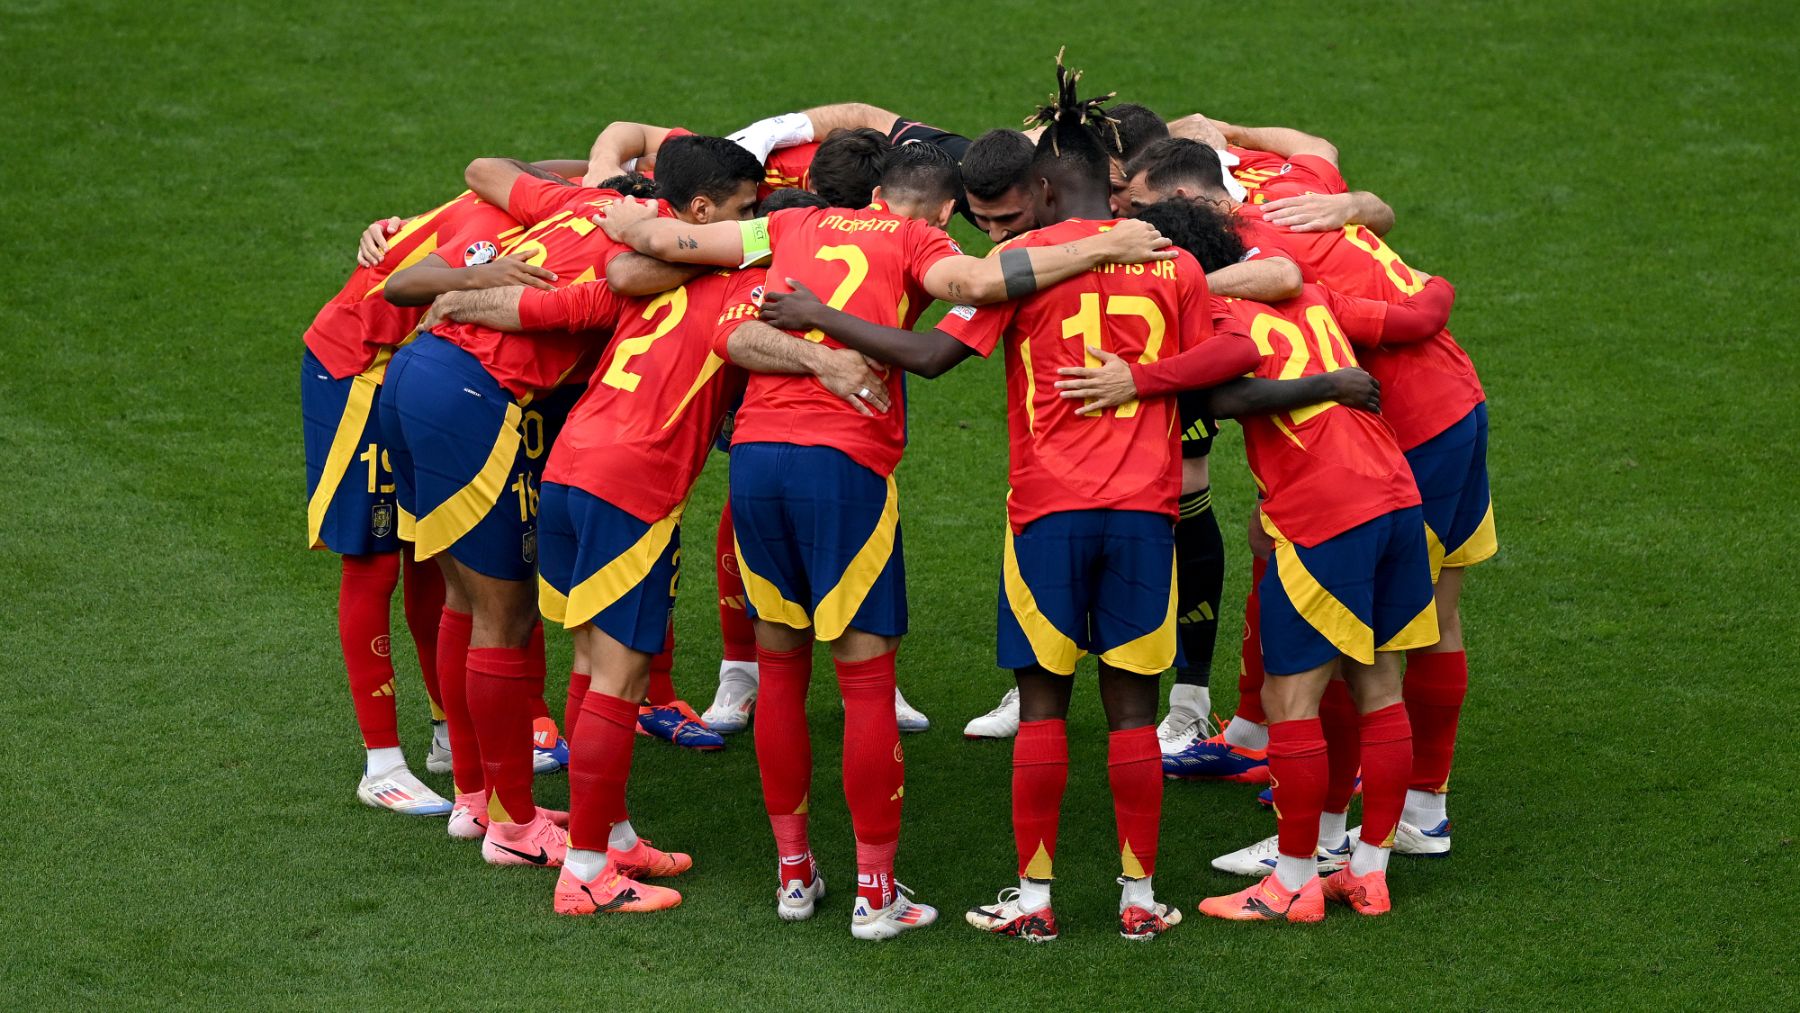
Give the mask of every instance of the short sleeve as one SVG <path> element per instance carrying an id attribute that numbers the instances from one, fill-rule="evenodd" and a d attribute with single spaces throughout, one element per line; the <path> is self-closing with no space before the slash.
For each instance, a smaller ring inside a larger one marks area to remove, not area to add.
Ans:
<path id="1" fill-rule="evenodd" d="M 731 273 L 725 295 L 720 304 L 720 312 L 715 324 L 710 347 L 718 355 L 728 361 L 727 344 L 730 335 L 743 323 L 758 319 L 765 289 L 766 271 L 761 268 L 750 268 Z"/>
<path id="2" fill-rule="evenodd" d="M 1380 343 L 1386 323 L 1388 304 L 1384 301 L 1353 297 L 1319 285 L 1316 291 L 1338 322 L 1345 337 L 1358 347 L 1374 347 Z"/>
<path id="3" fill-rule="evenodd" d="M 514 182 L 508 196 L 507 211 L 518 222 L 529 225 L 542 221 L 564 207 L 576 193 L 591 192 L 583 188 L 573 188 L 565 183 L 543 179 L 523 172 Z"/>
<path id="4" fill-rule="evenodd" d="M 937 329 L 949 335 L 984 358 L 990 356 L 1017 312 L 1018 304 L 1015 300 L 981 306 L 960 305 L 953 307 L 939 323 Z"/>
<path id="5" fill-rule="evenodd" d="M 908 220 L 908 225 L 906 274 L 917 287 L 924 288 L 924 275 L 937 263 L 954 256 L 959 256 L 963 253 L 948 233 L 916 220 Z"/>
<path id="6" fill-rule="evenodd" d="M 1307 193 L 1338 194 L 1346 192 L 1347 187 L 1338 169 L 1325 159 L 1316 155 L 1298 154 L 1291 157 L 1282 165 L 1280 175 L 1266 182 L 1263 188 L 1271 197 L 1294 196 Z"/>
<path id="7" fill-rule="evenodd" d="M 518 309 L 521 327 L 529 331 L 567 331 L 610 330 L 617 326 L 623 301 L 602 279 L 549 291 L 526 287 L 521 294 Z"/>

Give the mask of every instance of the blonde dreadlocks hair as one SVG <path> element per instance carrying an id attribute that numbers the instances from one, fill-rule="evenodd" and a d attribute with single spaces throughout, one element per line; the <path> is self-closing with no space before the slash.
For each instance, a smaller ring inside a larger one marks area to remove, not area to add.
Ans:
<path id="1" fill-rule="evenodd" d="M 1027 128 L 1039 126 L 1046 128 L 1043 137 L 1050 141 L 1050 154 L 1060 157 L 1062 144 L 1078 134 L 1089 136 L 1097 144 L 1104 144 L 1102 137 L 1110 138 L 1113 151 L 1122 148 L 1118 121 L 1107 114 L 1102 106 L 1116 96 L 1116 91 L 1093 98 L 1081 99 L 1076 91 L 1083 72 L 1079 70 L 1070 71 L 1064 64 L 1065 47 L 1061 47 L 1056 58 L 1057 90 L 1051 94 L 1049 103 L 1038 107 L 1024 122 Z"/>

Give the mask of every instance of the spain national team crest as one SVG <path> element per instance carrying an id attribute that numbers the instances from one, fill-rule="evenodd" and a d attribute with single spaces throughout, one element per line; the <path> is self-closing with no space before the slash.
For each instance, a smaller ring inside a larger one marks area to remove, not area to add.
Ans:
<path id="1" fill-rule="evenodd" d="M 495 259 L 498 253 L 496 245 L 492 241 L 482 240 L 471 244 L 464 250 L 464 266 L 478 266 L 489 263 Z"/>
<path id="2" fill-rule="evenodd" d="M 371 507 L 371 534 L 377 538 L 385 538 L 394 530 L 395 505 L 391 503 L 377 503 Z"/>
<path id="3" fill-rule="evenodd" d="M 532 529 L 525 532 L 522 536 L 522 542 L 521 557 L 523 562 L 534 565 L 536 558 L 536 530 Z"/>

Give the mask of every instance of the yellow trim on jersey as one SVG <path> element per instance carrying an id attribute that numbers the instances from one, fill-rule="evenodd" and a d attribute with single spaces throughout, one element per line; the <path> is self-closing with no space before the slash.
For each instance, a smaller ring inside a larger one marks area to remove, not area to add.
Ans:
<path id="1" fill-rule="evenodd" d="M 560 620 L 566 628 L 572 629 L 588 623 L 643 582 L 669 545 L 678 528 L 685 505 L 685 500 L 668 516 L 650 525 L 637 541 L 591 575 L 575 583 L 566 600 L 566 615 Z"/>
<path id="2" fill-rule="evenodd" d="M 1048 671 L 1063 675 L 1072 675 L 1078 662 L 1087 653 L 1077 647 L 1072 639 L 1061 632 L 1040 609 L 1030 588 L 1019 567 L 1016 553 L 1014 535 L 1009 524 L 1004 545 L 1003 570 L 1003 586 L 1009 608 L 1031 646 L 1037 663 Z"/>
<path id="3" fill-rule="evenodd" d="M 505 417 L 486 460 L 473 478 L 464 486 L 415 522 L 415 557 L 421 560 L 429 558 L 449 548 L 472 529 L 495 507 L 516 458 L 521 436 L 522 411 L 518 403 L 507 403 Z"/>
<path id="4" fill-rule="evenodd" d="M 538 579 L 538 604 L 539 612 L 548 623 L 563 625 L 569 607 L 569 598 L 556 588 L 540 573 Z"/>
<path id="5" fill-rule="evenodd" d="M 734 552 L 750 603 L 756 610 L 758 619 L 785 625 L 797 630 L 804 630 L 812 627 L 812 621 L 804 606 L 786 599 L 772 582 L 755 573 L 750 566 L 734 534 Z"/>
<path id="6" fill-rule="evenodd" d="M 438 236 L 434 233 L 409 252 L 391 272 L 364 294 L 363 298 L 367 299 L 383 291 L 394 274 L 415 266 L 428 256 L 436 252 L 438 245 Z M 396 242 L 402 237 L 396 236 Z"/>
<path id="7" fill-rule="evenodd" d="M 1299 557 L 1296 546 L 1282 535 L 1265 514 L 1262 525 L 1275 541 L 1274 560 L 1278 577 L 1290 602 L 1301 617 L 1344 655 L 1366 665 L 1374 663 L 1373 631 L 1309 572 Z"/>
<path id="8" fill-rule="evenodd" d="M 693 399 L 718 372 L 724 364 L 722 359 L 715 353 L 709 353 L 696 379 L 669 417 L 660 428 L 666 430 L 677 420 Z"/>
<path id="9" fill-rule="evenodd" d="M 400 539 L 407 542 L 414 542 L 416 538 L 417 519 L 411 512 L 396 503 L 397 519 L 397 534 Z"/>
<path id="10" fill-rule="evenodd" d="M 378 351 L 370 367 L 354 378 L 318 483 L 308 504 L 308 543 L 310 548 L 323 548 L 322 525 L 350 464 L 355 458 L 389 360 L 393 354 L 392 349 L 384 347 Z"/>
<path id="11" fill-rule="evenodd" d="M 1378 652 L 1405 651 L 1429 646 L 1438 642 L 1440 637 L 1435 599 L 1434 595 L 1421 611 L 1387 642 L 1376 648 Z"/>
<path id="12" fill-rule="evenodd" d="M 1492 557 L 1497 551 L 1497 532 L 1491 496 L 1483 519 L 1468 539 L 1445 556 L 1442 566 L 1459 568 L 1474 565 Z"/>
<path id="13" fill-rule="evenodd" d="M 1168 602 L 1164 618 L 1157 628 L 1135 639 L 1101 653 L 1100 660 L 1112 667 L 1142 675 L 1153 676 L 1159 675 L 1174 663 L 1176 652 L 1177 607 L 1176 602 L 1176 565 L 1171 550 L 1171 576 Z"/>
<path id="14" fill-rule="evenodd" d="M 1035 436 L 1035 381 L 1030 348 L 1030 336 L 1023 337 L 1018 346 L 1019 359 L 1024 373 L 1026 390 L 1023 400 L 1029 433 Z"/>
<path id="15" fill-rule="evenodd" d="M 886 499 L 874 530 L 846 567 L 835 586 L 822 597 L 813 613 L 817 639 L 829 642 L 841 636 L 848 627 L 892 557 L 898 526 L 898 498 L 896 481 L 891 474 L 886 478 Z"/>

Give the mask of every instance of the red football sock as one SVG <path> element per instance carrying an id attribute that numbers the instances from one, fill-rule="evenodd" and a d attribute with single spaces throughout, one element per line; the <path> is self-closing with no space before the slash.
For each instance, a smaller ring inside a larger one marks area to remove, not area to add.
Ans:
<path id="1" fill-rule="evenodd" d="M 393 667 L 390 656 L 390 600 L 399 578 L 399 557 L 396 552 L 343 557 L 338 609 L 339 634 L 355 716 L 366 749 L 399 747 Z"/>
<path id="2" fill-rule="evenodd" d="M 1066 787 L 1069 762 L 1065 720 L 1051 719 L 1021 723 L 1013 748 L 1012 817 L 1020 877 L 1044 880 L 1052 879 L 1061 801 Z"/>
<path id="3" fill-rule="evenodd" d="M 545 695 L 547 680 L 547 658 L 544 629 L 541 621 L 534 622 L 526 649 L 526 656 L 528 667 L 528 679 L 531 689 L 529 700 L 531 719 L 552 717 Z"/>
<path id="4" fill-rule="evenodd" d="M 416 647 L 424 683 L 430 701 L 432 720 L 445 719 L 436 664 L 436 640 L 445 598 L 445 585 L 441 569 L 435 562 L 414 560 L 409 549 L 404 555 L 403 601 L 405 620 Z"/>
<path id="5" fill-rule="evenodd" d="M 1291 857 L 1313 858 L 1316 850 L 1320 818 L 1328 780 L 1327 749 L 1319 718 L 1271 723 L 1268 756 L 1274 795 L 1273 800 L 1278 819 L 1279 853 Z"/>
<path id="6" fill-rule="evenodd" d="M 576 731 L 583 709 L 583 701 L 588 692 L 591 681 L 591 674 L 571 671 L 565 704 L 562 733 L 572 750 L 576 737 Z"/>
<path id="7" fill-rule="evenodd" d="M 723 659 L 729 661 L 755 662 L 757 658 L 753 624 L 748 615 L 746 593 L 735 555 L 734 529 L 728 502 L 721 513 L 715 545 L 715 571 L 718 591 L 720 624 Z"/>
<path id="8" fill-rule="evenodd" d="M 1162 756 L 1155 726 L 1147 726 L 1110 733 L 1108 768 L 1123 875 L 1135 879 L 1155 875 L 1163 795 Z"/>
<path id="9" fill-rule="evenodd" d="M 606 852 L 612 826 L 627 819 L 626 791 L 637 726 L 638 702 L 596 691 L 585 694 L 581 723 L 586 733 L 571 746 L 569 844 L 576 849 Z"/>
<path id="10" fill-rule="evenodd" d="M 436 667 L 440 675 L 440 683 L 452 756 L 453 781 L 458 795 L 481 791 L 486 785 L 479 743 L 469 710 L 467 665 L 472 623 L 471 615 L 446 608 L 442 610 L 437 638 Z"/>
<path id="11" fill-rule="evenodd" d="M 646 699 L 649 704 L 656 706 L 672 704 L 678 699 L 672 681 L 673 652 L 674 648 L 674 630 L 672 617 L 665 633 L 665 641 L 662 651 L 653 658 L 650 665 L 649 682 Z"/>
<path id="12" fill-rule="evenodd" d="M 1362 716 L 1361 749 L 1363 768 L 1363 841 L 1384 846 L 1391 845 L 1395 828 L 1402 812 L 1413 760 L 1410 724 L 1405 704 L 1397 703 Z"/>
<path id="13" fill-rule="evenodd" d="M 858 873 L 857 897 L 872 911 L 887 907 L 893 901 L 895 890 L 893 884 L 893 869 L 898 842 L 897 838 L 884 844 L 871 844 L 858 840 L 856 846 Z"/>
<path id="14" fill-rule="evenodd" d="M 754 720 L 754 742 L 765 804 L 781 855 L 800 855 L 809 851 L 806 827 L 812 761 L 805 706 L 812 665 L 812 652 L 809 644 L 788 653 L 758 649 L 761 684 Z"/>
<path id="15" fill-rule="evenodd" d="M 1235 716 L 1255 724 L 1268 724 L 1261 697 L 1264 672 L 1260 638 L 1260 585 L 1267 571 L 1268 560 L 1253 557 L 1251 583 L 1245 606 L 1245 622 L 1241 647 L 1241 665 L 1238 683 L 1239 697 Z"/>
<path id="16" fill-rule="evenodd" d="M 486 781 L 490 791 L 489 818 L 503 822 L 526 823 L 537 817 L 532 792 L 533 761 L 532 746 L 532 665 L 527 648 L 493 647 L 471 649 L 468 653 L 468 703 L 480 746 Z"/>
<path id="17" fill-rule="evenodd" d="M 1466 652 L 1415 652 L 1409 652 L 1403 688 L 1404 699 L 1413 731 L 1413 767 L 1409 787 L 1417 791 L 1441 793 L 1447 790 L 1460 714 L 1467 693 L 1468 674 Z"/>
<path id="18" fill-rule="evenodd" d="M 896 651 L 862 661 L 834 663 L 845 710 L 843 741 L 843 783 L 859 853 L 859 885 L 866 876 L 880 889 L 868 899 L 890 898 L 893 856 L 900 832 L 904 789 L 904 767 L 894 704 Z M 886 899 L 874 906 L 886 907 Z"/>
<path id="19" fill-rule="evenodd" d="M 1328 782 L 1322 811 L 1336 813 L 1345 812 L 1353 795 L 1360 764 L 1361 719 L 1345 681 L 1333 679 L 1328 683 L 1319 707 L 1319 714 L 1323 735 L 1328 747 Z"/>

